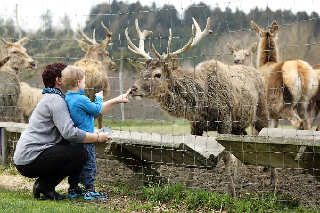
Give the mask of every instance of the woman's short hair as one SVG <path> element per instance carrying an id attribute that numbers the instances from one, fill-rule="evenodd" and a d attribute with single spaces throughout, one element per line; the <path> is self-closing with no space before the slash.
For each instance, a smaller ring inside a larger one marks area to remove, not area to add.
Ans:
<path id="1" fill-rule="evenodd" d="M 85 75 L 85 71 L 80 68 L 76 66 L 66 66 L 68 67 L 64 69 L 62 73 L 62 84 L 65 86 L 67 90 L 69 90 L 77 86 L 77 83 L 78 81 L 83 79 Z"/>
<path id="2" fill-rule="evenodd" d="M 43 71 L 42 74 L 43 84 L 44 82 L 45 87 L 49 87 L 51 88 L 55 87 L 56 77 L 57 77 L 61 78 L 61 74 L 62 70 L 64 70 L 67 66 L 66 64 L 62 63 L 52 63 L 54 64 L 47 65 Z"/>

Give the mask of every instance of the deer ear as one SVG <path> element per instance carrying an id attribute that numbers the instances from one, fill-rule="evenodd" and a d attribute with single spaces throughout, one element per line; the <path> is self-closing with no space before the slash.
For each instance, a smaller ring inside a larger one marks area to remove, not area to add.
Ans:
<path id="1" fill-rule="evenodd" d="M 271 29 L 269 30 L 270 32 L 273 36 L 277 35 L 279 28 L 279 27 L 276 21 L 273 21 L 270 26 L 269 28 Z"/>
<path id="2" fill-rule="evenodd" d="M 130 59 L 129 60 L 129 61 L 135 69 L 137 71 L 142 71 L 146 69 L 147 67 L 147 63 L 145 62 L 134 61 Z"/>
<path id="3" fill-rule="evenodd" d="M 234 49 L 232 45 L 228 43 L 227 42 L 227 46 L 231 54 L 232 53 L 233 54 L 234 53 Z"/>
<path id="4" fill-rule="evenodd" d="M 101 42 L 98 47 L 98 48 L 101 53 L 104 49 L 105 51 L 106 46 L 107 48 L 108 42 L 109 41 L 105 41 L 105 40 Z"/>
<path id="5" fill-rule="evenodd" d="M 79 45 L 83 50 L 87 52 L 88 48 L 89 45 L 85 42 L 81 40 L 77 39 L 76 39 Z"/>
<path id="6" fill-rule="evenodd" d="M 179 61 L 177 56 L 172 57 L 170 60 L 169 60 L 167 64 L 168 64 L 168 69 L 170 69 L 172 71 L 176 70 L 177 68 L 178 70 L 179 65 Z"/>
<path id="7" fill-rule="evenodd" d="M 0 60 L 0 68 L 11 58 L 8 56 L 5 57 Z"/>
<path id="8" fill-rule="evenodd" d="M 2 43 L 6 45 L 8 45 L 8 41 L 7 43 L 2 37 L 1 39 Z"/>
<path id="9" fill-rule="evenodd" d="M 15 43 L 20 45 L 23 46 L 23 44 L 26 40 L 28 37 L 25 37 L 16 42 Z"/>
<path id="10" fill-rule="evenodd" d="M 261 30 L 257 24 L 252 21 L 251 20 L 251 24 L 252 28 L 260 38 L 261 37 L 263 36 L 263 30 Z"/>
<path id="11" fill-rule="evenodd" d="M 258 47 L 257 43 L 256 42 L 250 46 L 249 51 L 253 53 L 255 53 L 257 51 Z"/>

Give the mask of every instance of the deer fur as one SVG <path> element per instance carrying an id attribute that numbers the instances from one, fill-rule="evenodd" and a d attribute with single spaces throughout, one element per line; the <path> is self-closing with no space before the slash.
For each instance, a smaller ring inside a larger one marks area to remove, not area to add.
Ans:
<path id="1" fill-rule="evenodd" d="M 92 101 L 94 101 L 96 93 L 102 91 L 104 96 L 104 101 L 106 101 L 109 95 L 110 85 L 108 79 L 108 71 L 111 71 L 117 68 L 117 65 L 109 58 L 109 53 L 106 49 L 107 45 L 109 44 L 112 33 L 110 33 L 108 29 L 104 26 L 102 22 L 101 23 L 104 28 L 106 32 L 107 38 L 99 44 L 95 41 L 94 34 L 93 36 L 93 40 L 91 40 L 83 34 L 79 26 L 78 33 L 82 35 L 89 44 L 81 40 L 77 39 L 77 41 L 80 46 L 86 53 L 84 57 L 80 60 L 74 63 L 74 66 L 77 66 L 82 69 L 86 71 L 86 80 L 85 82 L 86 86 L 85 93 L 88 98 Z M 103 125 L 102 122 L 103 117 L 101 115 L 98 119 L 98 128 L 102 128 Z"/>
<path id="2" fill-rule="evenodd" d="M 257 43 L 252 44 L 249 48 L 249 49 L 240 50 L 238 49 L 234 46 L 228 43 L 227 44 L 228 48 L 231 54 L 232 53 L 234 57 L 234 63 L 235 65 L 242 64 L 242 65 L 254 67 L 253 65 L 252 58 L 252 53 L 254 53 L 256 52 L 258 47 Z"/>
<path id="3" fill-rule="evenodd" d="M 258 25 L 251 21 L 252 28 L 260 38 L 258 52 L 258 62 L 257 62 L 259 70 L 264 76 L 267 88 L 267 95 L 269 118 L 276 120 L 274 127 L 278 127 L 278 120 L 283 118 L 291 122 L 295 129 L 311 129 L 311 110 L 312 106 L 311 101 L 315 96 L 318 89 L 318 79 L 316 73 L 310 65 L 306 62 L 301 60 L 295 59 L 286 60 L 281 62 L 278 61 L 277 38 L 279 27 L 276 21 L 272 22 L 268 31 L 261 30 Z"/>
<path id="4" fill-rule="evenodd" d="M 18 77 L 21 69 L 26 68 L 30 70 L 34 70 L 38 68 L 37 67 L 35 61 L 27 54 L 27 50 L 23 47 L 23 44 L 28 37 L 25 37 L 14 43 L 8 42 L 1 38 L 2 42 L 0 46 L 0 58 L 5 58 L 3 57 L 9 56 L 10 58 L 0 69 L 0 71 L 11 71 L 15 72 Z"/>
<path id="5" fill-rule="evenodd" d="M 313 105 L 312 109 L 311 122 L 311 127 L 313 126 L 318 115 L 320 111 L 320 85 L 318 85 L 318 91 L 316 95 L 315 102 Z M 319 84 L 320 84 L 320 64 L 316 64 L 318 65 L 314 65 L 313 68 L 315 71 L 316 72 Z M 316 131 L 320 131 L 320 122 L 319 125 L 317 127 Z"/>
<path id="6" fill-rule="evenodd" d="M 24 82 L 20 82 L 20 94 L 18 99 L 17 108 L 17 122 L 25 123 L 29 123 L 29 120 L 32 114 L 32 113 L 41 99 L 42 97 L 42 89 L 30 87 L 30 85 Z"/>
<path id="7" fill-rule="evenodd" d="M 159 60 L 152 60 L 150 56 L 141 48 L 134 46 L 129 38 L 126 29 L 126 34 L 130 50 L 135 53 L 146 58 L 146 62 L 130 61 L 137 71 L 141 72 L 140 78 L 134 84 L 131 89 L 131 98 L 139 100 L 143 98 L 156 100 L 162 110 L 172 117 L 187 119 L 191 125 L 191 134 L 202 136 L 204 131 L 217 131 L 221 134 L 247 134 L 245 130 L 249 125 L 253 124 L 258 131 L 267 126 L 268 122 L 265 93 L 264 92 L 265 87 L 263 78 L 257 70 L 251 67 L 241 65 L 231 66 L 226 65 L 221 62 L 213 60 L 202 62 L 193 69 L 185 69 L 179 67 L 179 62 L 176 55 L 184 52 L 201 40 L 196 38 L 192 43 L 193 32 L 191 39 L 182 49 L 178 50 L 173 53 L 169 53 L 171 42 L 171 30 L 168 45 L 168 53 L 162 56 L 152 48 Z M 227 153 L 224 160 L 229 180 L 229 193 L 235 197 L 235 191 L 230 172 L 230 153 Z M 136 26 L 140 39 L 139 47 L 143 46 L 141 41 L 147 36 L 153 34 L 147 31 L 141 32 L 136 21 Z M 210 19 L 208 18 L 207 28 L 202 33 L 197 33 L 195 37 L 203 37 L 210 32 L 207 31 Z"/>

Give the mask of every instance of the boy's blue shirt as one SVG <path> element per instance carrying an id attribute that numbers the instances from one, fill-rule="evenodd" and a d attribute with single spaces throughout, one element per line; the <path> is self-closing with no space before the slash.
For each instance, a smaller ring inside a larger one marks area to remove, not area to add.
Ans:
<path id="1" fill-rule="evenodd" d="M 84 131 L 94 133 L 94 116 L 99 114 L 101 112 L 103 103 L 103 99 L 101 97 L 97 96 L 96 95 L 95 102 L 91 102 L 89 98 L 85 96 L 84 91 L 85 90 L 81 90 L 78 92 L 69 92 L 68 90 L 65 99 L 69 109 L 70 115 L 73 121 L 75 126 Z"/>

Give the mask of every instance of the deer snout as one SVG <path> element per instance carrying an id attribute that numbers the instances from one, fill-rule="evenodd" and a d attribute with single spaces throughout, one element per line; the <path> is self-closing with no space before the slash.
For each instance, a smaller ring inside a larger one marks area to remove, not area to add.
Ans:
<path id="1" fill-rule="evenodd" d="M 136 86 L 132 86 L 131 89 L 130 93 L 128 94 L 133 94 L 137 89 L 137 87 Z"/>
<path id="2" fill-rule="evenodd" d="M 33 69 L 37 69 L 37 65 L 36 62 L 32 61 L 31 63 L 30 61 L 30 64 L 32 68 Z"/>
<path id="3" fill-rule="evenodd" d="M 238 59 L 234 59 L 234 64 L 240 64 L 240 60 Z"/>
<path id="4" fill-rule="evenodd" d="M 112 61 L 111 60 L 110 66 L 110 70 L 115 70 L 117 67 L 116 63 Z"/>

